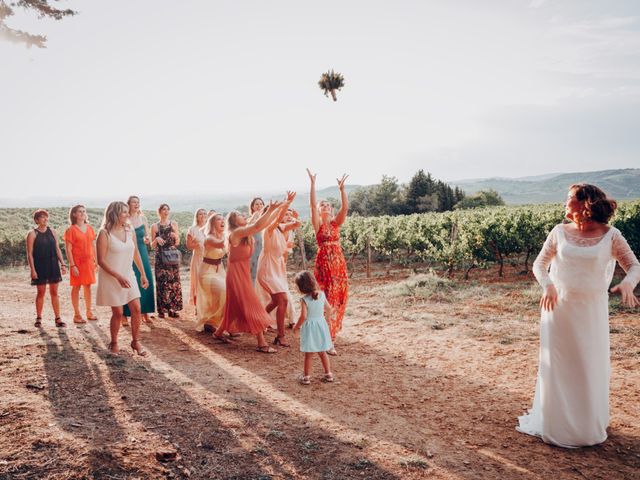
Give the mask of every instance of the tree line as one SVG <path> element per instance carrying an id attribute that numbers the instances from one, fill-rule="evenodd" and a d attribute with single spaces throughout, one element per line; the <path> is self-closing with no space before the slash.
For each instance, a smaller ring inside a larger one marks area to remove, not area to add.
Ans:
<path id="1" fill-rule="evenodd" d="M 453 187 L 442 181 L 434 178 L 431 174 L 420 169 L 407 184 L 399 184 L 397 178 L 390 176 L 384 175 L 379 184 L 360 188 L 350 193 L 349 204 L 350 215 L 370 216 L 393 215 L 408 215 L 417 213 L 438 212 L 444 212 L 459 209 L 475 208 L 494 205 L 504 205 L 504 202 L 496 191 L 485 191 L 469 196 L 465 195 L 464 191 L 457 186 Z"/>

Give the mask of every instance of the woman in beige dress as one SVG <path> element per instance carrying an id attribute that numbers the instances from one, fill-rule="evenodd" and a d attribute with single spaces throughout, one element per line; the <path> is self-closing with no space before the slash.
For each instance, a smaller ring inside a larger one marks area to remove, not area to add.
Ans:
<path id="1" fill-rule="evenodd" d="M 141 356 L 147 355 L 138 340 L 141 320 L 140 293 L 133 268 L 133 261 L 140 272 L 141 277 L 140 284 L 145 290 L 149 285 L 138 250 L 135 235 L 128 223 L 129 211 L 127 204 L 123 202 L 117 201 L 109 204 L 105 211 L 102 226 L 97 238 L 97 261 L 99 266 L 96 304 L 103 306 L 110 306 L 112 310 L 110 326 L 111 340 L 109 347 L 110 352 L 115 355 L 119 354 L 118 341 L 118 333 L 123 317 L 123 305 L 128 305 L 131 313 L 131 331 L 132 337 L 131 348 Z"/>
<path id="2" fill-rule="evenodd" d="M 226 292 L 226 271 L 222 261 L 225 254 L 224 228 L 225 224 L 223 216 L 218 213 L 209 218 L 205 226 L 203 248 L 203 260 L 199 270 L 196 310 L 197 325 L 195 329 L 199 332 L 205 331 L 213 333 L 220 324 L 223 318 Z"/>
<path id="3" fill-rule="evenodd" d="M 287 249 L 287 243 L 285 237 L 285 229 L 290 227 L 280 227 L 288 210 L 281 209 L 280 213 L 270 222 L 264 231 L 263 249 L 258 261 L 257 274 L 257 281 L 260 287 L 270 295 L 270 301 L 266 308 L 267 313 L 276 312 L 277 335 L 273 343 L 285 347 L 289 346 L 285 339 L 285 331 L 284 324 L 290 295 L 288 285 L 286 267 L 284 256 Z M 291 193 L 287 200 L 290 204 L 296 193 Z"/>
<path id="4" fill-rule="evenodd" d="M 186 244 L 187 248 L 192 251 L 190 266 L 190 303 L 197 306 L 196 300 L 198 288 L 199 269 L 202 263 L 204 248 L 204 229 L 207 217 L 206 209 L 200 208 L 195 212 L 192 226 L 187 230 Z"/>

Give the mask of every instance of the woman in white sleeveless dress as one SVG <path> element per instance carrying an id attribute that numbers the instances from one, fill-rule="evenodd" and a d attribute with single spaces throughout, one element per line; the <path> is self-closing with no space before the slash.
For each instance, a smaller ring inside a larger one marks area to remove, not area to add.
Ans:
<path id="1" fill-rule="evenodd" d="M 199 271 L 197 298 L 197 321 L 196 332 L 206 331 L 214 332 L 222 321 L 226 295 L 226 271 L 222 260 L 225 255 L 224 225 L 224 217 L 219 214 L 215 214 L 207 220 L 205 229 L 203 261 Z"/>
<path id="2" fill-rule="evenodd" d="M 623 303 L 632 307 L 640 305 L 632 291 L 640 280 L 640 264 L 619 230 L 606 224 L 615 212 L 616 204 L 594 185 L 578 184 L 570 187 L 565 214 L 572 223 L 556 225 L 550 233 L 534 264 L 534 274 L 544 290 L 541 302 L 540 348 L 538 373 L 532 410 L 526 415 L 519 417 L 518 431 L 541 437 L 544 442 L 564 447 L 579 447 L 599 444 L 606 440 L 609 421 L 609 380 L 610 374 L 608 300 L 608 288 L 612 279 L 617 260 L 627 274 L 620 284 L 612 288 L 611 292 L 621 294 Z"/>
<path id="3" fill-rule="evenodd" d="M 138 339 L 141 319 L 140 292 L 132 265 L 134 261 L 140 273 L 140 284 L 145 290 L 148 286 L 148 282 L 138 250 L 134 234 L 128 223 L 129 216 L 127 203 L 121 202 L 113 202 L 106 208 L 101 229 L 97 239 L 97 260 L 99 265 L 97 295 L 96 301 L 97 305 L 110 306 L 112 310 L 110 326 L 111 340 L 109 347 L 112 354 L 119 354 L 118 333 L 123 317 L 123 305 L 128 305 L 131 313 L 131 331 L 132 337 L 131 348 L 140 355 L 147 355 Z"/>
<path id="4" fill-rule="evenodd" d="M 207 219 L 207 213 L 205 209 L 201 208 L 195 212 L 192 226 L 187 230 L 186 244 L 187 248 L 192 251 L 192 255 L 190 263 L 190 304 L 197 305 L 197 299 L 199 271 L 203 259 L 204 245 L 204 234 L 203 230 Z M 197 314 L 197 306 L 196 311 Z"/>

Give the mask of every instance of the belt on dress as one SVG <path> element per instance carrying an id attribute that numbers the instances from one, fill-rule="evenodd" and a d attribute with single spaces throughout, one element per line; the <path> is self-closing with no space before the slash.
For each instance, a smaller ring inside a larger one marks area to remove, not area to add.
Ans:
<path id="1" fill-rule="evenodd" d="M 340 241 L 326 241 L 319 243 L 319 245 L 336 245 L 341 246 Z"/>
<path id="2" fill-rule="evenodd" d="M 222 258 L 214 259 L 204 257 L 202 262 L 211 265 L 216 265 L 216 272 L 218 272 L 219 268 L 219 266 L 222 262 Z"/>

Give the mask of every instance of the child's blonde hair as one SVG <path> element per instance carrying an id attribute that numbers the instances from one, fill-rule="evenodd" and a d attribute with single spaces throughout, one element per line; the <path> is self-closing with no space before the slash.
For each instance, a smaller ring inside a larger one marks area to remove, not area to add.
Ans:
<path id="1" fill-rule="evenodd" d="M 305 270 L 298 273 L 295 278 L 295 282 L 297 286 L 301 293 L 311 295 L 314 300 L 317 300 L 319 293 L 318 294 L 319 287 L 316 280 L 314 276 L 311 272 Z"/>

